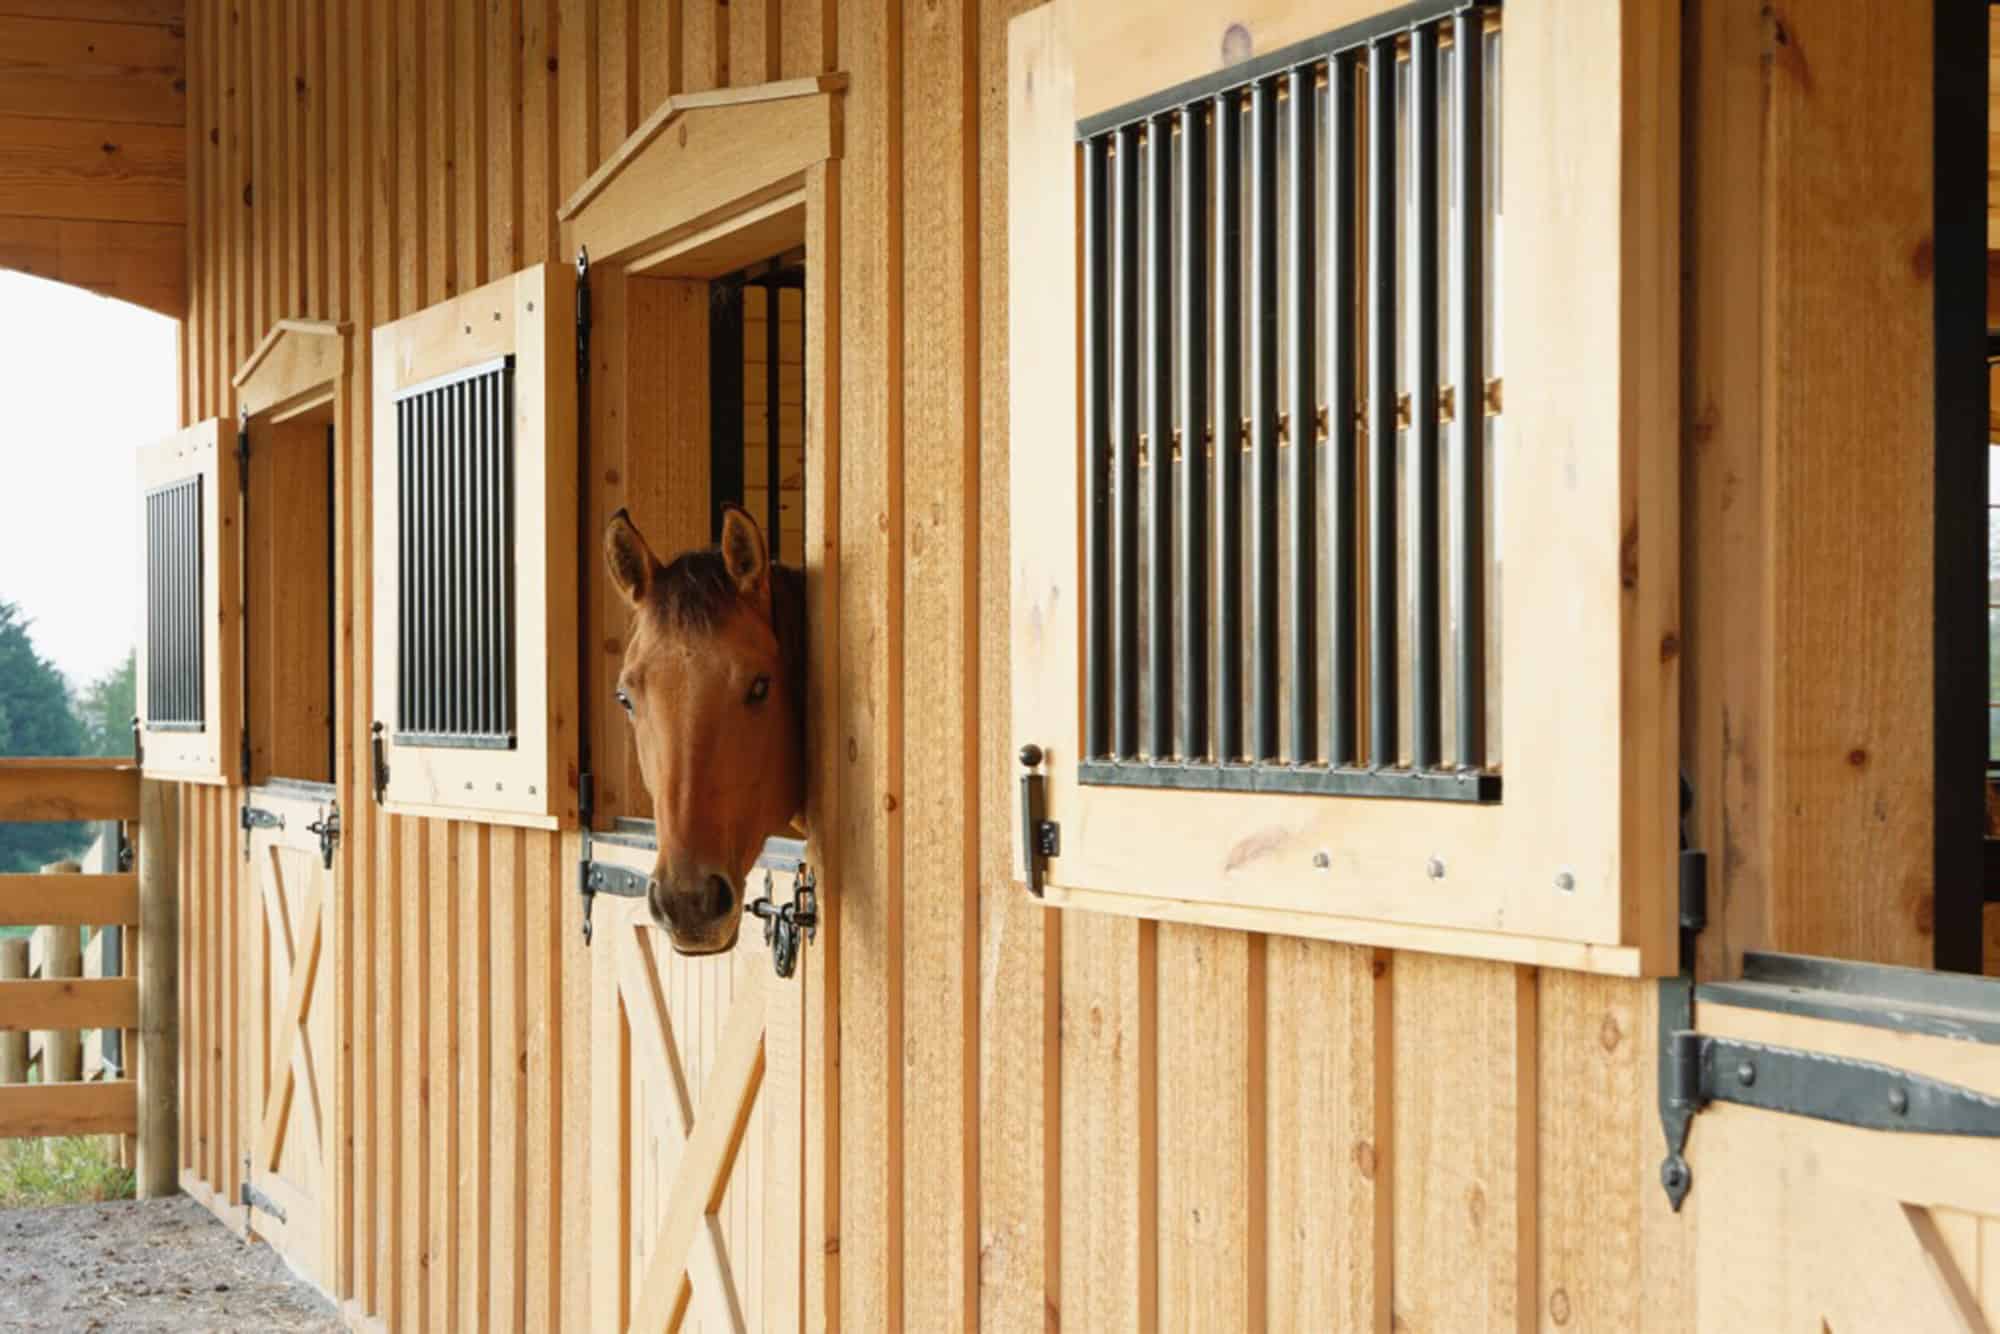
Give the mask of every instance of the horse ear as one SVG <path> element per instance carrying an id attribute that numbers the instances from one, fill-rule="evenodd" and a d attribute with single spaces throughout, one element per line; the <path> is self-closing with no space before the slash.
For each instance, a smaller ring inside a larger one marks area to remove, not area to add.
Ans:
<path id="1" fill-rule="evenodd" d="M 649 594 L 652 581 L 660 566 L 643 536 L 622 508 L 613 515 L 604 532 L 603 545 L 606 564 L 613 581 L 627 601 L 637 607 Z"/>
<path id="2" fill-rule="evenodd" d="M 767 583 L 769 571 L 769 556 L 764 536 L 754 519 L 744 510 L 733 505 L 725 505 L 721 549 L 727 570 L 742 595 L 753 598 L 761 596 Z"/>

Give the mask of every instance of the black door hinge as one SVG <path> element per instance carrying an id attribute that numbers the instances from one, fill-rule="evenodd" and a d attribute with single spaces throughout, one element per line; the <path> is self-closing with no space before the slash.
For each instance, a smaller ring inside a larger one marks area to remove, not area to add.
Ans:
<path id="1" fill-rule="evenodd" d="M 308 824 L 306 832 L 317 835 L 323 868 L 331 871 L 333 864 L 333 854 L 341 835 L 341 820 L 337 800 L 314 821 Z"/>
<path id="2" fill-rule="evenodd" d="M 386 743 L 383 724 L 376 720 L 371 727 L 372 785 L 375 802 L 379 805 L 384 801 L 390 778 L 390 771 L 386 756 Z"/>
<path id="3" fill-rule="evenodd" d="M 590 263 L 586 248 L 580 247 L 576 259 L 576 339 L 577 373 L 579 384 L 589 380 L 589 350 L 592 318 L 591 311 L 589 275 Z"/>
<path id="4" fill-rule="evenodd" d="M 239 419 L 235 445 L 235 455 L 237 466 L 237 478 L 239 492 L 247 494 L 249 481 L 250 453 L 250 435 L 248 427 L 248 413 L 247 405 L 239 408 Z"/>
<path id="5" fill-rule="evenodd" d="M 143 727 L 141 716 L 136 714 L 131 717 L 131 725 L 133 744 L 134 765 L 143 770 L 144 762 Z"/>
<path id="6" fill-rule="evenodd" d="M 1045 756 L 1040 746 L 1029 742 L 1021 748 L 1018 759 L 1026 771 L 1020 778 L 1022 849 L 1026 888 L 1034 897 L 1043 898 L 1047 860 L 1061 853 L 1060 824 L 1045 817 L 1046 778 L 1041 769 Z"/>

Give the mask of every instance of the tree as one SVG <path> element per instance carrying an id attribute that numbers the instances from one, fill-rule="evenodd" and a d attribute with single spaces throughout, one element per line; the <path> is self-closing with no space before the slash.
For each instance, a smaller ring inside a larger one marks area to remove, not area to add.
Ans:
<path id="1" fill-rule="evenodd" d="M 85 730 L 72 711 L 68 688 L 58 670 L 36 650 L 29 632 L 29 623 L 14 604 L 0 600 L 0 756 L 63 756 L 84 754 Z M 47 862 L 73 854 L 87 839 L 81 824 L 43 824 L 0 824 L 0 872 L 32 870 Z"/>
<path id="2" fill-rule="evenodd" d="M 136 713 L 136 650 L 131 650 L 121 664 L 90 684 L 78 702 L 78 714 L 86 734 L 85 745 L 87 754 L 99 756 L 129 755 L 132 750 L 131 720 Z"/>

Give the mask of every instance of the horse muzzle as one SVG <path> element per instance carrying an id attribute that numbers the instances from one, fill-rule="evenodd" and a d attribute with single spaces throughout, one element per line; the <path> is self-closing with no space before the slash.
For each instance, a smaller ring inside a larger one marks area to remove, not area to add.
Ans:
<path id="1" fill-rule="evenodd" d="M 713 871 L 666 879 L 655 876 L 648 885 L 647 904 L 655 924 L 666 931 L 675 950 L 683 955 L 698 956 L 725 952 L 734 946 L 740 925 L 742 899 L 729 877 Z"/>

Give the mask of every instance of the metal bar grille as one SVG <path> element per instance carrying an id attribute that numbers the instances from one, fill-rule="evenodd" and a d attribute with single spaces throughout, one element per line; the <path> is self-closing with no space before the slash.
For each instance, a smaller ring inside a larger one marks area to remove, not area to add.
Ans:
<path id="1" fill-rule="evenodd" d="M 147 672 L 146 727 L 156 731 L 201 731 L 206 727 L 205 700 L 204 478 L 196 475 L 150 491 L 145 495 L 147 558 Z"/>
<path id="2" fill-rule="evenodd" d="M 406 389 L 396 396 L 399 505 L 398 745 L 502 749 L 515 745 L 513 560 L 514 518 L 512 358 L 502 358 Z"/>
<path id="3" fill-rule="evenodd" d="M 1224 76 L 1080 123 L 1084 496 L 1082 781 L 1092 784 L 1498 801 L 1487 606 L 1498 568 L 1487 539 L 1493 479 L 1487 456 L 1500 394 L 1489 355 L 1497 168 L 1487 142 L 1497 80 L 1497 4 L 1417 3 Z"/>

